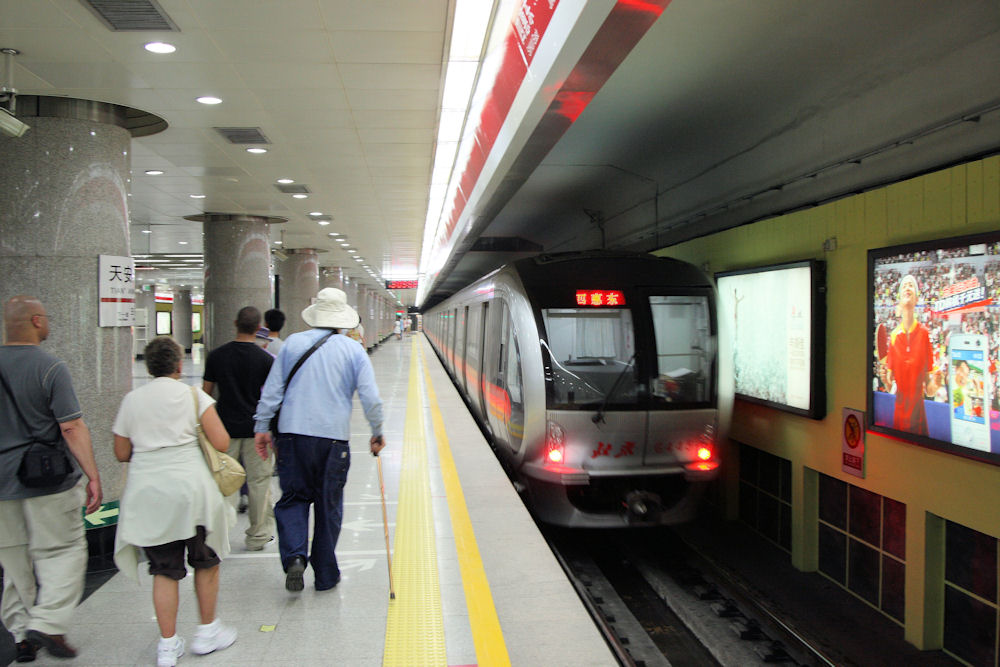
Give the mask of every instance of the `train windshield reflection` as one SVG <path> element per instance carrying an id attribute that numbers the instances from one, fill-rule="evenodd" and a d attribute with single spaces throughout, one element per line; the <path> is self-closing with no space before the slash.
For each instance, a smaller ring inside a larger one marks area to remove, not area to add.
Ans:
<path id="1" fill-rule="evenodd" d="M 635 365 L 631 363 L 635 350 L 634 332 L 631 311 L 627 309 L 603 310 L 555 308 L 542 310 L 547 337 L 547 346 L 552 363 L 552 384 L 555 404 L 581 408 L 596 407 L 606 402 L 610 405 L 634 405 L 638 399 Z M 613 396 L 607 395 L 614 389 Z"/>
<path id="2" fill-rule="evenodd" d="M 708 401 L 711 395 L 711 371 L 714 358 L 714 349 L 711 331 L 708 299 L 703 296 L 652 296 L 650 301 L 657 351 L 657 376 L 653 384 L 653 395 L 665 401 L 687 403 Z"/>

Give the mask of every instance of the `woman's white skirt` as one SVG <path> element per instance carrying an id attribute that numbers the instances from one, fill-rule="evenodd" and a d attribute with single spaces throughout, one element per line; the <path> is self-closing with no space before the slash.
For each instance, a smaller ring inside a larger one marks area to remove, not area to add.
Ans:
<path id="1" fill-rule="evenodd" d="M 230 551 L 228 531 L 236 522 L 235 510 L 224 499 L 210 473 L 199 445 L 195 443 L 134 454 L 129 464 L 126 486 L 121 500 L 114 559 L 118 569 L 138 581 L 138 548 L 164 544 L 193 537 L 199 524 L 206 529 L 206 542 L 222 560 Z"/>

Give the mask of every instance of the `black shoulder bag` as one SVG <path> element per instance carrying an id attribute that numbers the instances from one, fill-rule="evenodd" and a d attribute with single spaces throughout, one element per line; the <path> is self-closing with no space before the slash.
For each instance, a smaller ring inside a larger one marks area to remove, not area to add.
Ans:
<path id="1" fill-rule="evenodd" d="M 17 471 L 18 478 L 22 485 L 31 488 L 46 488 L 59 486 L 74 469 L 64 449 L 59 446 L 60 442 L 48 443 L 36 438 L 32 433 L 27 421 L 24 417 L 4 376 L 0 372 L 0 380 L 20 420 L 32 439 L 13 448 L 27 447 Z"/>
<path id="2" fill-rule="evenodd" d="M 303 356 L 299 358 L 291 370 L 285 381 L 285 391 L 286 393 L 295 374 L 306 360 L 338 330 L 334 329 L 328 334 L 319 339 Z M 269 428 L 274 438 L 279 434 L 278 427 L 278 422 L 282 405 L 279 405 L 274 415 L 270 421 Z"/>

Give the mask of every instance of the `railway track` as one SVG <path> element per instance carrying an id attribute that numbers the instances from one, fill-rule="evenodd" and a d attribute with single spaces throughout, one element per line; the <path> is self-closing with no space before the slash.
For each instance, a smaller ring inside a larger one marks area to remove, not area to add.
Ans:
<path id="1" fill-rule="evenodd" d="M 622 665 L 649 667 L 665 665 L 788 665 L 821 666 L 835 664 L 807 639 L 796 633 L 791 622 L 776 611 L 760 605 L 747 587 L 714 565 L 667 528 L 638 531 L 565 531 L 544 529 L 550 543 Z"/>

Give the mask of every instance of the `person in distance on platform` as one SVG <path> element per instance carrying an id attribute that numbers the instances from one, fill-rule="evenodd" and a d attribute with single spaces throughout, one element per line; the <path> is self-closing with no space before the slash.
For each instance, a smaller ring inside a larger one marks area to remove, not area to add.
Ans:
<path id="1" fill-rule="evenodd" d="M 275 309 L 270 309 L 264 312 L 264 318 L 265 324 L 269 331 L 268 339 L 264 346 L 267 351 L 276 357 L 284 341 L 280 338 L 279 333 L 285 324 L 286 318 L 285 314 L 281 310 Z"/>
<path id="2" fill-rule="evenodd" d="M 67 365 L 39 347 L 49 334 L 50 321 L 41 302 L 36 297 L 21 295 L 8 299 L 3 308 L 5 343 L 0 349 L 0 371 L 6 388 L 0 390 L 0 511 L 0 561 L 4 580 L 0 617 L 17 644 L 17 662 L 32 662 L 41 646 L 54 657 L 73 658 L 78 652 L 64 640 L 71 616 L 82 596 L 88 552 L 80 512 L 86 491 L 86 512 L 93 513 L 102 503 L 102 491 L 89 431 L 83 419 Z M 77 464 L 61 482 L 47 488 L 23 486 L 17 473 L 28 443 L 35 441 L 56 442 L 57 449 L 70 453 Z M 80 487 L 81 471 L 89 479 L 85 487 Z"/>
<path id="3" fill-rule="evenodd" d="M 262 388 L 275 359 L 254 342 L 261 319 L 260 311 L 252 306 L 245 306 L 239 310 L 235 322 L 236 338 L 211 351 L 206 359 L 202 388 L 209 396 L 217 389 L 218 399 L 217 408 L 219 416 L 231 439 L 227 453 L 241 462 L 246 470 L 247 476 L 249 525 L 245 533 L 246 550 L 259 551 L 274 538 L 274 519 L 270 490 L 273 465 L 270 459 L 261 461 L 254 452 L 254 413 Z M 235 507 L 239 499 L 235 493 L 228 497 Z"/>
<path id="4" fill-rule="evenodd" d="M 158 667 L 172 667 L 184 652 L 186 643 L 176 632 L 180 580 L 187 575 L 183 556 L 195 571 L 194 584 L 201 619 L 189 648 L 198 655 L 228 648 L 237 638 L 237 630 L 216 618 L 220 561 L 230 552 L 228 529 L 235 524 L 235 513 L 222 496 L 210 472 L 199 443 L 196 428 L 199 421 L 212 446 L 223 453 L 229 446 L 229 436 L 209 395 L 180 381 L 183 350 L 168 336 L 153 338 L 144 351 L 145 363 L 154 380 L 126 394 L 113 424 L 115 456 L 119 461 L 130 462 L 126 484 L 121 500 L 114 559 L 119 569 L 138 582 L 138 547 L 143 549 L 149 561 L 149 572 L 153 577 L 152 596 L 160 633 L 157 653 Z"/>
<path id="5" fill-rule="evenodd" d="M 349 437 L 353 395 L 357 392 L 372 432 L 369 443 L 371 454 L 376 455 L 386 445 L 382 436 L 383 406 L 375 381 L 372 365 L 364 349 L 337 331 L 358 327 L 359 315 L 347 304 L 345 292 L 335 288 L 325 288 L 319 292 L 315 303 L 302 311 L 302 319 L 313 329 L 288 336 L 263 388 L 255 416 L 256 446 L 259 456 L 266 458 L 271 447 L 275 450 L 282 496 L 275 506 L 281 562 L 286 573 L 285 588 L 293 593 L 304 589 L 303 575 L 307 564 L 312 564 L 317 591 L 332 589 L 341 580 L 335 552 L 343 513 L 343 491 L 350 465 Z M 286 379 L 298 360 L 315 347 L 314 352 L 302 364 L 289 383 Z M 311 554 L 308 549 L 310 504 L 315 514 Z M 277 437 L 270 432 L 270 421 L 281 406 Z"/>

